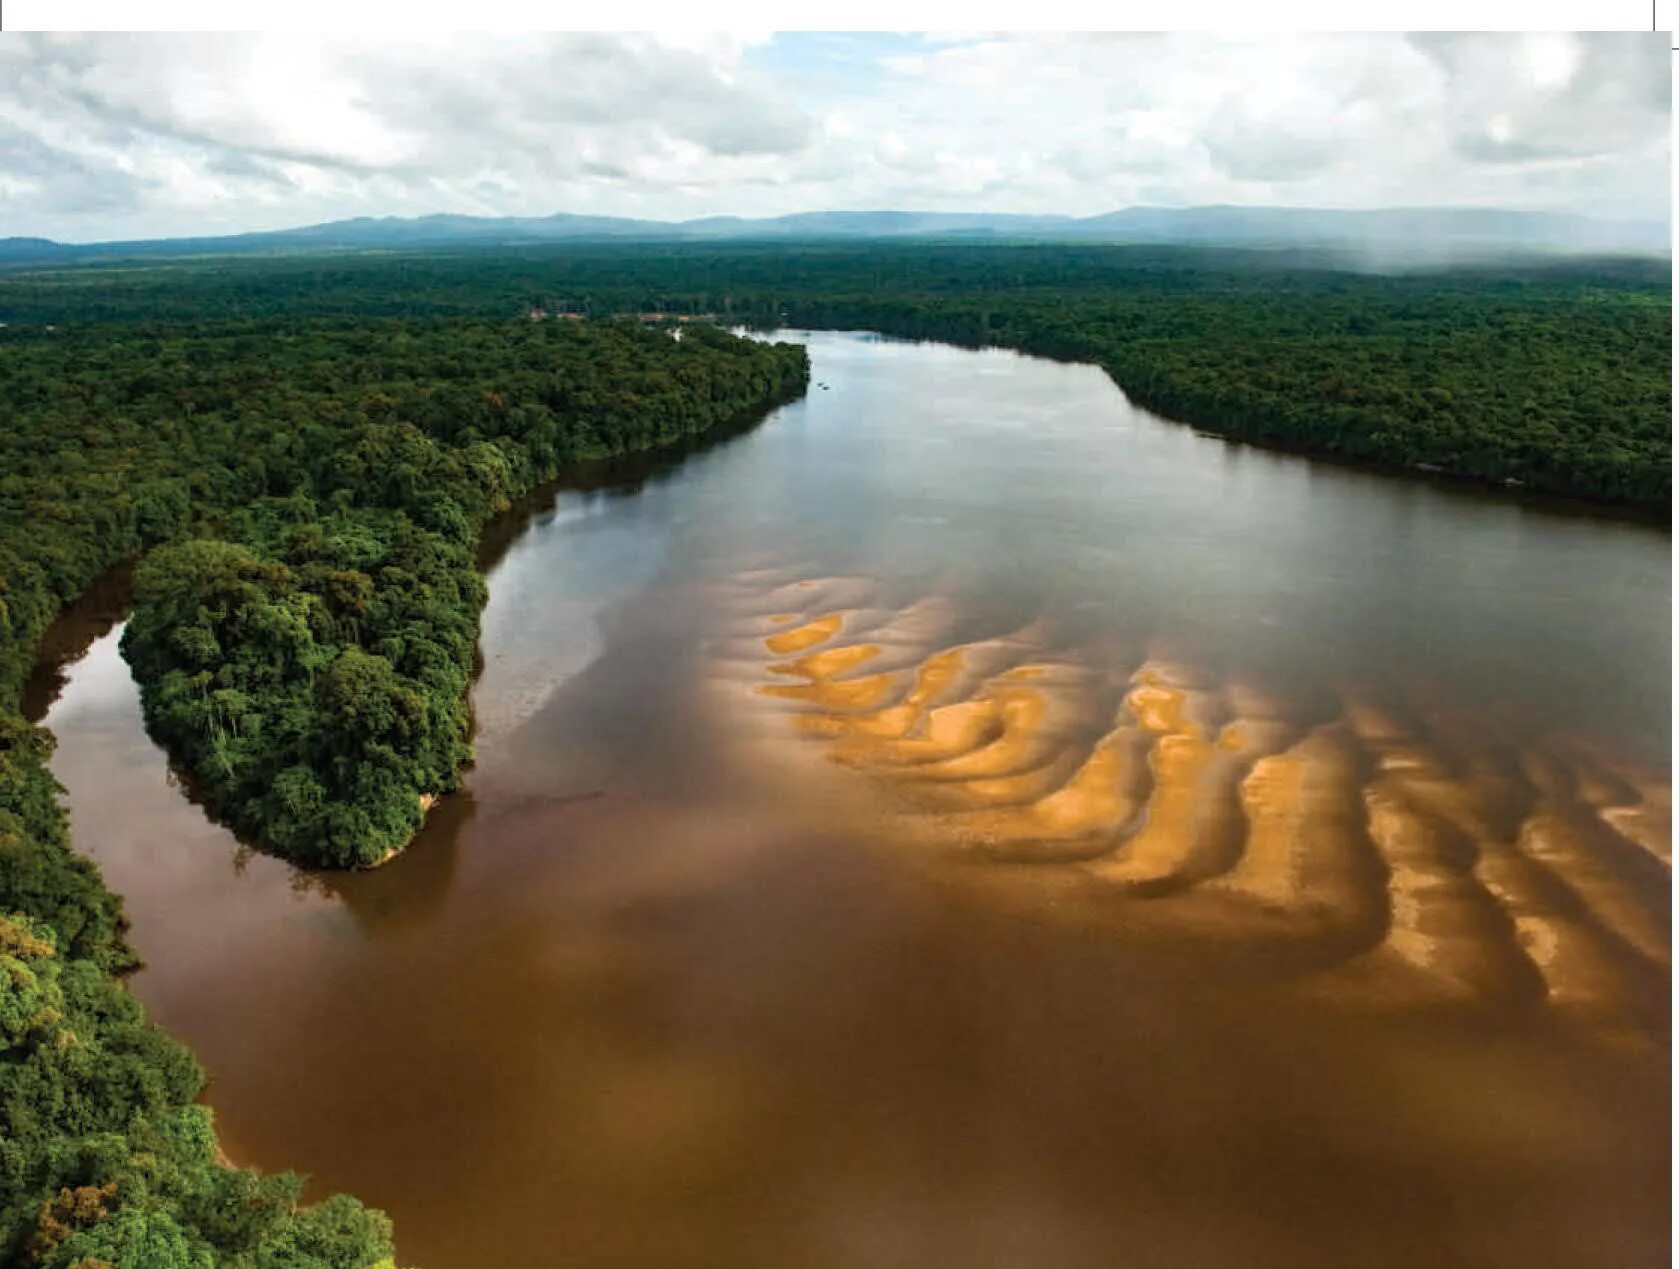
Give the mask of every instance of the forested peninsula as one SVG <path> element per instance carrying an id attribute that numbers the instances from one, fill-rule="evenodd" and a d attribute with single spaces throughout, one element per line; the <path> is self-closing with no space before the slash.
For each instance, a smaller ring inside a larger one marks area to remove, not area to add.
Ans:
<path id="1" fill-rule="evenodd" d="M 368 1266 L 391 1260 L 389 1223 L 347 1197 L 300 1207 L 300 1181 L 222 1165 L 193 1057 L 145 1020 L 120 978 L 135 967 L 117 900 L 73 849 L 48 762 L 52 738 L 21 715 L 21 695 L 48 623 L 112 564 L 138 559 L 125 652 L 141 685 L 147 721 L 212 809 L 254 844 L 308 866 L 367 866 L 403 845 L 470 756 L 467 703 L 483 589 L 474 547 L 497 510 L 575 461 L 665 444 L 762 410 L 803 390 L 809 372 L 802 349 L 732 338 L 709 325 L 850 327 L 1096 361 L 1139 402 L 1234 439 L 1661 512 L 1670 507 L 1670 295 L 1666 266 L 1637 261 L 1533 261 L 1385 277 L 1300 253 L 1152 248 L 905 245 L 612 246 L 94 262 L 72 268 L 0 270 L 0 908 L 0 1263 L 48 1266 Z"/>
<path id="2" fill-rule="evenodd" d="M 197 784 L 209 807 L 255 844 L 308 866 L 375 864 L 409 840 L 431 798 L 453 789 L 470 752 L 467 700 L 483 586 L 474 555 L 481 529 L 516 497 L 574 462 L 663 445 L 767 408 L 804 390 L 805 352 L 695 328 L 680 337 L 636 324 L 459 320 L 280 321 L 255 329 L 205 323 L 145 332 L 131 327 L 8 337 L 0 357 L 0 674 L 0 1263 L 51 1266 L 370 1266 L 392 1255 L 388 1222 L 345 1197 L 299 1208 L 300 1179 L 223 1167 L 206 1109 L 193 1104 L 205 1080 L 189 1052 L 147 1022 L 119 978 L 134 967 L 117 900 L 71 847 L 48 761 L 52 739 L 18 712 L 36 646 L 52 617 L 112 563 L 143 553 L 125 649 L 142 687 L 147 723 Z"/>

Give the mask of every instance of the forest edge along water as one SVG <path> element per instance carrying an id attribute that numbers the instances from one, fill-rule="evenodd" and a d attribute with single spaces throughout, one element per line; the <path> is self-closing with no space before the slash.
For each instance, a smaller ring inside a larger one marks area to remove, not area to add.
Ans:
<path id="1" fill-rule="evenodd" d="M 404 1262 L 441 1268 L 531 1256 L 530 1227 L 486 1212 L 544 1211 L 560 1259 L 582 1264 L 911 1265 L 960 1261 L 1057 1265 L 1656 1264 L 1666 1260 L 1666 971 L 1667 547 L 1660 530 L 1222 445 L 1132 407 L 1097 368 L 855 335 L 809 334 L 814 379 L 831 385 L 722 444 L 565 484 L 487 538 L 476 766 L 403 856 L 375 873 L 310 873 L 244 850 L 173 788 L 97 600 L 66 620 L 92 639 L 48 714 L 77 841 L 126 900 L 144 969 L 133 990 L 205 1062 L 224 1142 L 237 1162 L 302 1169 L 393 1214 Z"/>
<path id="2" fill-rule="evenodd" d="M 804 351 L 698 330 L 679 340 L 630 322 L 541 330 L 495 323 L 385 323 L 377 332 L 316 320 L 269 340 L 229 327 L 7 333 L 0 548 L 0 684 L 23 705 L 35 650 L 54 614 L 114 563 L 142 551 L 123 645 L 141 687 L 147 723 L 189 775 L 182 786 L 271 849 L 318 862 L 373 862 L 402 843 L 467 758 L 467 705 L 483 584 L 472 554 L 480 526 L 519 493 L 572 460 L 664 443 L 782 399 L 804 383 Z M 48 762 L 54 738 L 10 709 L 0 713 L 0 942 L 7 999 L 0 1105 L 0 1258 L 58 1267 L 149 1258 L 257 1264 L 302 1255 L 311 1265 L 390 1265 L 389 1219 L 342 1194 L 300 1206 L 296 1175 L 228 1168 L 200 1093 L 206 1076 L 193 1054 L 148 1019 L 120 978 L 138 966 L 121 901 L 73 846 Z"/>

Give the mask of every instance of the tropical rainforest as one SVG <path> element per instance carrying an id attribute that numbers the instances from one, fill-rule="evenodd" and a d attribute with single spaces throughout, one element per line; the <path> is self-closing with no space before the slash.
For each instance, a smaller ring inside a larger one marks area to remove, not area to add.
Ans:
<path id="1" fill-rule="evenodd" d="M 392 1254 L 385 1218 L 343 1197 L 300 1208 L 298 1178 L 229 1169 L 219 1162 L 207 1109 L 193 1104 L 204 1078 L 188 1052 L 144 1020 L 119 978 L 136 963 L 124 940 L 120 903 L 72 848 L 47 762 L 52 739 L 16 713 L 36 645 L 57 611 L 113 563 L 141 554 L 124 648 L 142 685 L 147 723 L 193 780 L 207 805 L 257 845 L 308 866 L 374 863 L 411 837 L 430 797 L 449 791 L 470 755 L 467 697 L 484 589 L 474 554 L 481 530 L 517 496 L 575 461 L 663 445 L 766 407 L 802 390 L 808 373 L 802 348 L 737 339 L 707 327 L 672 335 L 631 323 L 518 324 L 455 319 L 270 323 L 259 331 L 200 323 L 164 330 L 72 329 L 51 340 L 11 336 L 0 355 L 0 681 L 6 700 L 0 748 L 0 1262 L 50 1266 L 368 1266 Z"/>
<path id="2" fill-rule="evenodd" d="M 1384 466 L 1425 470 L 1665 513 L 1671 498 L 1669 404 L 1671 285 L 1665 260 L 1515 257 L 1474 267 L 1386 274 L 1363 272 L 1355 257 L 1290 249 L 914 244 L 698 245 L 673 243 L 467 250 L 442 255 L 351 253 L 150 262 L 114 261 L 46 271 L 0 273 L 0 322 L 50 324 L 236 319 L 259 323 L 278 315 L 505 317 L 533 306 L 548 312 L 709 314 L 744 325 L 870 328 L 905 336 L 997 345 L 1101 364 L 1139 404 L 1233 438 Z"/>
<path id="3" fill-rule="evenodd" d="M 346 1197 L 302 1206 L 300 1179 L 230 1168 L 220 1156 L 193 1057 L 146 1021 L 121 979 L 135 967 L 118 900 L 73 848 L 49 766 L 52 736 L 25 719 L 20 702 L 45 630 L 64 607 L 114 564 L 137 560 L 124 652 L 141 686 L 146 720 L 206 805 L 253 844 L 307 866 L 366 867 L 399 850 L 471 757 L 468 696 L 483 588 L 475 554 L 486 527 L 519 496 L 579 461 L 668 444 L 759 412 L 803 390 L 809 371 L 801 348 L 736 339 L 701 321 L 663 329 L 673 315 L 738 325 L 865 328 L 1098 362 L 1141 404 L 1236 439 L 1665 513 L 1670 504 L 1670 291 L 1665 267 L 1634 261 L 1514 261 L 1473 269 L 1380 276 L 1299 252 L 897 243 L 866 245 L 611 246 L 95 262 L 73 267 L 0 271 L 0 902 L 0 1263 L 49 1266 L 368 1266 L 392 1259 L 388 1222 Z"/>

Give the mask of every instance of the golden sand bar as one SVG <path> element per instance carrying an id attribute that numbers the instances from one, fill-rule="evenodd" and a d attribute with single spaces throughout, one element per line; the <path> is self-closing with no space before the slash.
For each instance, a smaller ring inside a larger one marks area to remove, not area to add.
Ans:
<path id="1" fill-rule="evenodd" d="M 770 573 L 758 589 L 737 579 L 729 595 L 741 631 L 722 640 L 764 704 L 786 712 L 786 736 L 814 739 L 817 751 L 898 807 L 886 830 L 908 843 L 1070 868 L 1098 895 L 1131 896 L 1150 905 L 1149 928 L 1254 945 L 1313 947 L 1320 976 L 1357 984 L 1359 998 L 1549 1004 L 1586 1019 L 1611 1020 L 1634 1013 L 1669 964 L 1670 793 L 1659 777 L 1627 771 L 1581 743 L 1506 737 L 1425 691 L 1400 704 L 1342 683 L 1336 714 L 1311 716 L 1283 696 L 1160 650 L 1128 666 L 1122 640 L 1056 650 L 1040 623 L 992 638 L 946 643 L 960 616 L 950 601 L 931 595 L 896 609 L 879 605 L 882 588 L 861 578 L 793 579 Z"/>

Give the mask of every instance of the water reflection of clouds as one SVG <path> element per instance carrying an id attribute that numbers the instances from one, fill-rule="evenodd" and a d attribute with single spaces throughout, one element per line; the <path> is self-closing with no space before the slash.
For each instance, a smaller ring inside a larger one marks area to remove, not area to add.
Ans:
<path id="1" fill-rule="evenodd" d="M 120 654 L 119 643 L 125 622 L 92 643 L 86 652 L 75 664 L 45 721 L 48 726 L 56 730 L 91 713 L 120 711 L 120 705 L 135 692 L 130 671 Z"/>

